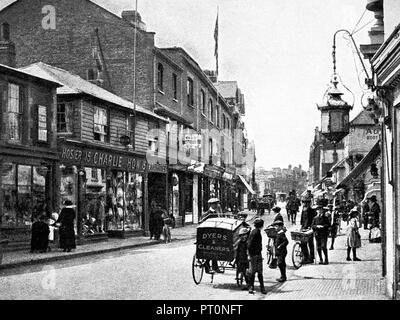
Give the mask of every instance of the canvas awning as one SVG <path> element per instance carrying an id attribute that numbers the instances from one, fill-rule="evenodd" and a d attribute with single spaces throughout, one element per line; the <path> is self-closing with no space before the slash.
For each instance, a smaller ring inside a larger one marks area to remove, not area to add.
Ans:
<path id="1" fill-rule="evenodd" d="M 250 193 L 254 195 L 255 193 L 256 195 L 256 193 L 245 179 L 243 176 L 239 175 L 238 175 L 242 183 L 243 183 Z"/>
<path id="2" fill-rule="evenodd" d="M 353 180 L 360 176 L 375 160 L 376 158 L 380 153 L 380 149 L 379 140 L 372 148 L 369 152 L 359 163 L 341 182 L 337 184 L 337 189 L 344 188 L 350 184 L 351 184 Z"/>

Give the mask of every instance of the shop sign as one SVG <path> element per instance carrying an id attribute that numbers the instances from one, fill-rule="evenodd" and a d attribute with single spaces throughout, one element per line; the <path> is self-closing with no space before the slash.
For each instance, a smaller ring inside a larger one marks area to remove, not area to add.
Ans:
<path id="1" fill-rule="evenodd" d="M 222 176 L 221 172 L 217 169 L 209 166 L 206 166 L 204 170 L 204 174 L 209 177 L 214 178 L 221 178 Z"/>
<path id="2" fill-rule="evenodd" d="M 227 172 L 224 172 L 222 176 L 222 178 L 227 180 L 230 181 L 233 179 L 233 175 Z"/>
<path id="3" fill-rule="evenodd" d="M 184 148 L 187 149 L 201 149 L 202 141 L 202 136 L 199 134 L 185 134 L 184 139 Z"/>
<path id="4" fill-rule="evenodd" d="M 200 228 L 197 230 L 196 253 L 196 257 L 201 259 L 208 258 L 217 258 L 215 259 L 230 261 L 233 257 L 233 249 L 232 245 L 233 241 L 233 235 L 232 231 L 220 228 Z"/>
<path id="5" fill-rule="evenodd" d="M 92 149 L 81 147 L 76 147 L 62 146 L 60 153 L 60 160 L 63 162 L 67 162 L 71 163 L 75 165 L 80 165 L 90 167 L 100 167 L 112 169 L 116 169 L 124 171 L 145 172 L 146 168 L 146 160 L 121 154 L 114 152 L 109 152 Z"/>
<path id="6" fill-rule="evenodd" d="M 165 164 L 152 163 L 148 163 L 148 171 L 150 172 L 167 173 L 167 165 Z"/>

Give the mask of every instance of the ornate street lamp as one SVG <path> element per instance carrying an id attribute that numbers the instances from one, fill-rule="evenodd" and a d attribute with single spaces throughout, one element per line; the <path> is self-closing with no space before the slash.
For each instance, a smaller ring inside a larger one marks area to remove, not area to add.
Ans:
<path id="1" fill-rule="evenodd" d="M 333 50 L 332 54 L 333 60 L 333 74 L 331 80 L 331 85 L 325 96 L 326 98 L 322 104 L 317 104 L 318 109 L 321 111 L 321 134 L 325 137 L 333 144 L 334 149 L 333 158 L 335 164 L 338 160 L 338 156 L 336 150 L 336 146 L 349 132 L 349 113 L 353 106 L 344 101 L 342 98 L 343 93 L 338 89 L 339 77 L 336 71 L 336 35 L 341 32 L 345 32 L 350 37 L 359 57 L 367 77 L 366 84 L 370 86 L 371 85 L 371 81 L 360 54 L 352 36 L 350 32 L 344 29 L 341 29 L 335 32 L 333 40 Z"/>

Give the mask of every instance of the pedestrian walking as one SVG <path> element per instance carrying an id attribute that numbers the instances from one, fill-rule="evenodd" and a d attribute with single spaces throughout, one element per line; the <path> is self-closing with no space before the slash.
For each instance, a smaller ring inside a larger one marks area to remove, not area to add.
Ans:
<path id="1" fill-rule="evenodd" d="M 62 248 L 64 252 L 71 252 L 71 249 L 76 249 L 75 237 L 74 222 L 76 215 L 74 208 L 76 208 L 70 200 L 66 200 L 64 203 L 65 207 L 61 210 L 60 214 L 56 223 L 60 224 L 59 229 L 59 240 L 60 248 Z"/>
<path id="2" fill-rule="evenodd" d="M 312 229 L 313 229 L 319 258 L 319 264 L 325 264 L 325 265 L 329 264 L 328 256 L 327 243 L 328 236 L 329 232 L 329 218 L 325 215 L 325 211 L 322 205 L 318 205 L 317 210 L 317 216 L 315 216 L 311 225 Z M 322 252 L 324 253 L 325 259 L 323 259 Z"/>
<path id="3" fill-rule="evenodd" d="M 310 230 L 313 220 L 316 215 L 316 211 L 311 206 L 311 200 L 307 199 L 308 200 L 303 200 L 303 207 L 301 217 L 301 222 L 300 220 L 301 226 L 300 231 L 305 232 Z M 314 247 L 314 240 L 312 235 L 307 242 L 301 243 L 301 247 L 304 259 L 303 264 L 313 263 L 315 258 Z"/>
<path id="4" fill-rule="evenodd" d="M 250 294 L 254 294 L 254 288 L 255 274 L 257 273 L 260 286 L 260 290 L 262 294 L 267 294 L 264 286 L 263 275 L 263 259 L 261 254 L 262 250 L 262 242 L 261 229 L 264 225 L 264 221 L 260 218 L 256 218 L 254 222 L 254 228 L 251 232 L 249 236 L 248 245 L 247 249 L 248 249 L 249 260 L 250 262 L 249 288 L 248 289 Z"/>
<path id="5" fill-rule="evenodd" d="M 242 290 L 248 290 L 249 280 L 248 275 L 249 263 L 247 251 L 248 243 L 248 237 L 250 232 L 250 228 L 241 228 L 239 232 L 239 238 L 234 246 L 236 249 L 235 255 L 236 269 L 236 279 L 237 281 L 241 273 L 243 274 L 246 285 Z"/>
<path id="6" fill-rule="evenodd" d="M 31 248 L 30 252 L 33 253 L 38 250 L 40 253 L 44 253 L 48 251 L 49 247 L 49 236 L 50 230 L 48 225 L 46 222 L 46 216 L 42 214 L 39 218 L 35 218 L 36 221 L 32 224 L 31 239 Z"/>
<path id="7" fill-rule="evenodd" d="M 165 212 L 159 204 L 157 203 L 153 211 L 153 226 L 154 240 L 160 240 L 160 236 L 161 236 L 164 225 L 164 222 L 163 215 Z"/>
<path id="8" fill-rule="evenodd" d="M 272 210 L 275 214 L 273 218 L 273 222 L 271 223 L 274 223 L 278 221 L 282 221 L 282 223 L 284 223 L 282 214 L 279 212 L 281 212 L 281 208 L 277 206 L 275 206 Z"/>
<path id="9" fill-rule="evenodd" d="M 346 242 L 347 246 L 347 256 L 346 260 L 351 262 L 350 254 L 351 250 L 353 254 L 353 261 L 360 261 L 362 260 L 358 258 L 356 254 L 356 249 L 361 247 L 361 238 L 358 228 L 359 230 L 359 222 L 357 218 L 357 217 L 359 213 L 356 209 L 352 209 L 350 213 L 350 217 L 349 222 L 347 240 Z"/>
<path id="10" fill-rule="evenodd" d="M 209 199 L 208 203 L 210 206 L 202 220 L 201 219 L 200 223 L 203 222 L 208 219 L 211 218 L 221 217 L 222 213 L 220 208 L 219 203 L 220 202 L 218 198 L 213 198 Z M 213 271 L 217 273 L 222 273 L 222 270 L 219 269 L 217 260 L 206 259 L 205 264 L 204 262 L 205 267 L 205 271 L 206 273 L 210 273 L 210 260 L 211 262 Z"/>
<path id="11" fill-rule="evenodd" d="M 362 212 L 363 226 L 364 230 L 367 230 L 368 228 L 368 224 L 370 208 L 368 204 L 368 200 L 362 202 Z"/>
<path id="12" fill-rule="evenodd" d="M 163 214 L 163 218 L 164 224 L 162 232 L 165 243 L 167 243 L 171 242 L 171 229 L 174 227 L 175 223 L 175 219 L 172 213 L 170 214 L 169 214 L 165 211 Z"/>
<path id="13" fill-rule="evenodd" d="M 297 213 L 299 209 L 300 205 L 300 201 L 296 196 L 295 192 L 294 190 L 289 193 L 289 198 L 286 207 L 287 212 L 288 216 L 288 222 L 292 221 L 291 222 L 292 224 L 296 224 L 296 219 Z"/>
<path id="14" fill-rule="evenodd" d="M 277 265 L 280 271 L 281 275 L 282 276 L 276 280 L 279 282 L 284 282 L 287 280 L 286 273 L 286 261 L 285 261 L 287 254 L 287 246 L 289 242 L 285 234 L 284 222 L 279 220 L 272 224 L 276 227 L 277 231 L 277 235 L 274 242 L 275 248 L 275 253 L 277 260 Z"/>
<path id="15" fill-rule="evenodd" d="M 331 238 L 331 244 L 329 249 L 334 251 L 334 243 L 337 236 L 338 229 L 339 223 L 339 214 L 337 210 L 333 209 L 333 204 L 328 204 L 327 211 L 326 215 L 328 216 L 330 225 L 329 228 L 329 234 Z"/>

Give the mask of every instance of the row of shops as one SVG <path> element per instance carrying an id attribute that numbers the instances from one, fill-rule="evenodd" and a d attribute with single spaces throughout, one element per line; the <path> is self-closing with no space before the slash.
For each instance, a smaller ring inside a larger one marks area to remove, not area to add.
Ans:
<path id="1" fill-rule="evenodd" d="M 0 198 L 1 233 L 11 241 L 28 241 L 30 233 L 30 227 L 35 217 L 45 214 L 50 217 L 53 212 L 59 213 L 65 200 L 69 200 L 77 206 L 76 235 L 89 238 L 99 234 L 107 234 L 113 236 L 124 236 L 137 233 L 141 234 L 148 229 L 148 217 L 155 202 L 175 215 L 177 227 L 190 223 L 197 223 L 208 207 L 207 200 L 212 197 L 221 198 L 221 208 L 226 211 L 242 207 L 248 191 L 245 185 L 240 183 L 241 176 L 235 177 L 235 172 L 222 170 L 218 167 L 205 165 L 199 166 L 156 164 L 149 164 L 144 156 L 125 151 L 73 141 L 61 141 L 57 150 L 45 158 L 42 153 L 30 150 L 28 154 L 15 147 L 2 150 L 0 182 L 1 189 Z"/>

